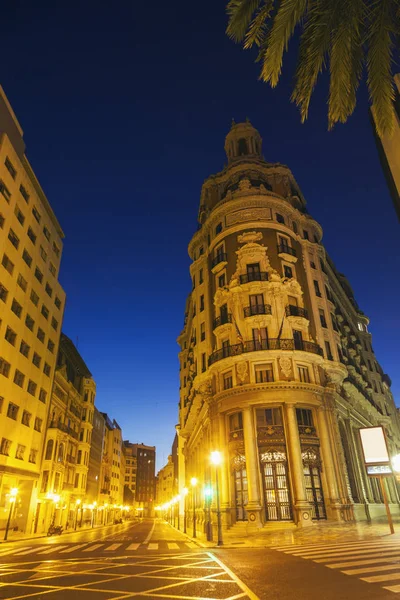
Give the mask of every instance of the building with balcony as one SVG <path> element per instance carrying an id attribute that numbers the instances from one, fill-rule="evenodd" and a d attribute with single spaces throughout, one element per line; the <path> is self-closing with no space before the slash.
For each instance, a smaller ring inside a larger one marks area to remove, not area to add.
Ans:
<path id="1" fill-rule="evenodd" d="M 42 467 L 35 521 L 33 531 L 39 533 L 47 530 L 51 523 L 60 524 L 65 528 L 73 526 L 76 518 L 81 522 L 84 516 L 82 512 L 88 500 L 86 496 L 88 479 L 89 458 L 91 447 L 96 386 L 89 370 L 72 341 L 63 332 L 61 335 L 46 431 L 46 441 L 42 463 Z"/>
<path id="2" fill-rule="evenodd" d="M 122 432 L 121 428 L 115 419 L 111 420 L 106 413 L 101 413 L 105 421 L 105 433 L 103 443 L 103 450 L 100 482 L 100 494 L 99 503 L 107 508 L 114 510 L 114 517 L 117 517 L 116 507 L 123 506 L 124 494 L 125 472 L 125 450 L 123 446 Z"/>
<path id="3" fill-rule="evenodd" d="M 145 516 L 153 516 L 154 512 L 154 504 L 156 492 L 155 467 L 156 457 L 156 447 L 137 443 L 132 443 L 127 440 L 124 442 L 127 462 L 126 468 L 130 471 L 126 475 L 126 479 L 130 476 L 131 480 L 126 482 L 134 492 L 135 498 L 135 508 Z"/>
<path id="4" fill-rule="evenodd" d="M 172 455 L 169 455 L 167 464 L 158 472 L 157 477 L 156 504 L 160 505 L 164 504 L 170 501 L 176 495 L 175 491 L 174 478 L 174 466 L 173 459 Z"/>
<path id="5" fill-rule="evenodd" d="M 10 488 L 19 488 L 10 526 L 30 533 L 37 524 L 38 514 L 36 510 L 40 470 L 54 374 L 65 302 L 65 294 L 58 280 L 64 234 L 26 156 L 22 130 L 3 90 L 0 86 L 0 467 L 0 529 L 5 529 L 8 513 Z"/>
<path id="6" fill-rule="evenodd" d="M 224 142 L 228 163 L 222 171 L 208 178 L 202 186 L 197 230 L 189 244 L 192 291 L 186 303 L 184 327 L 178 339 L 180 368 L 179 453 L 179 490 L 189 486 L 190 478 L 197 477 L 200 486 L 215 486 L 215 469 L 210 467 L 209 452 L 220 449 L 224 458 L 220 470 L 220 493 L 224 527 L 230 527 L 245 521 L 247 527 L 263 527 L 277 521 L 291 521 L 302 527 L 316 520 L 349 520 L 384 514 L 381 494 L 377 481 L 365 475 L 358 431 L 359 427 L 381 424 L 385 427 L 391 454 L 400 449 L 399 423 L 388 376 L 384 374 L 372 349 L 367 316 L 360 310 L 347 279 L 337 271 L 322 242 L 322 228 L 306 210 L 306 202 L 292 173 L 285 165 L 264 161 L 260 133 L 248 122 L 233 125 Z M 394 479 L 387 478 L 387 491 L 394 510 L 398 510 L 398 494 Z M 203 500 L 197 498 L 198 527 L 204 518 Z"/>

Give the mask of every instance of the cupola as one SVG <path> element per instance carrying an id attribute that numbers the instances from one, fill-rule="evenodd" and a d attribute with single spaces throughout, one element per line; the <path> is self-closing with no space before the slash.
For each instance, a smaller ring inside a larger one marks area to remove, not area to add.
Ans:
<path id="1" fill-rule="evenodd" d="M 232 122 L 231 130 L 226 137 L 225 142 L 225 150 L 229 163 L 246 158 L 262 158 L 262 139 L 259 133 L 252 125 L 248 119 L 246 122 L 238 123 Z"/>

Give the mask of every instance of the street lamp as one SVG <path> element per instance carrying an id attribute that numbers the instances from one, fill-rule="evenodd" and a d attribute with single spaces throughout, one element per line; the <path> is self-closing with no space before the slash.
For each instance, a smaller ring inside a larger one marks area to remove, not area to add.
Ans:
<path id="1" fill-rule="evenodd" d="M 75 509 L 75 523 L 74 530 L 76 531 L 77 528 L 78 514 L 79 507 L 81 503 L 81 499 L 77 499 L 75 503 L 76 504 Z"/>
<path id="2" fill-rule="evenodd" d="M 197 534 L 196 533 L 196 488 L 198 481 L 196 477 L 192 477 L 191 479 L 191 483 L 193 495 L 193 538 L 196 538 Z"/>
<path id="3" fill-rule="evenodd" d="M 207 530 L 206 528 L 207 536 L 207 540 L 212 542 L 213 538 L 212 528 L 211 513 L 211 504 L 213 492 L 212 491 L 212 487 L 209 485 L 204 488 L 205 506 L 206 513 L 207 519 Z"/>
<path id="4" fill-rule="evenodd" d="M 218 468 L 222 462 L 222 456 L 221 452 L 217 451 L 212 451 L 210 457 L 211 463 L 215 466 L 216 478 L 216 489 L 217 511 L 218 538 L 217 545 L 219 546 L 223 545 L 222 532 L 221 513 L 220 509 L 219 486 Z"/>
<path id="5" fill-rule="evenodd" d="M 16 497 L 18 493 L 18 488 L 11 488 L 9 494 L 9 498 L 10 506 L 6 529 L 4 537 L 4 541 L 6 541 L 7 540 L 10 523 L 13 510 L 16 501 Z"/>
<path id="6" fill-rule="evenodd" d="M 184 499 L 184 532 L 186 535 L 187 531 L 187 501 L 186 499 L 189 491 L 187 487 L 184 487 L 182 491 L 182 492 Z"/>

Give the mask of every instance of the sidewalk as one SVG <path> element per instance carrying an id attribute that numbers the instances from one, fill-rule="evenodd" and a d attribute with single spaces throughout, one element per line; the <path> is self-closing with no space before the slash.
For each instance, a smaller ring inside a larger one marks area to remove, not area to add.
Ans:
<path id="1" fill-rule="evenodd" d="M 33 540 L 34 539 L 47 538 L 47 533 L 26 534 L 22 532 L 15 532 L 10 530 L 8 534 L 8 539 L 5 541 L 3 540 L 5 531 L 3 529 L 0 533 L 1 538 L 0 540 L 0 544 L 13 542 Z M 106 525 L 95 525 L 93 528 L 89 525 L 80 527 L 75 530 L 72 528 L 63 531 L 62 536 L 63 537 L 70 534 L 77 534 L 85 532 L 94 531 L 101 529 L 105 529 L 119 526 L 115 524 L 108 524 Z M 134 519 L 126 521 L 121 525 L 131 524 L 137 521 L 137 519 Z"/>
<path id="2" fill-rule="evenodd" d="M 223 530 L 223 548 L 239 548 L 243 547 L 256 548 L 264 548 L 274 546 L 316 544 L 339 544 L 344 542 L 369 540 L 379 538 L 383 540 L 400 541 L 400 517 L 393 517 L 395 534 L 391 535 L 386 518 L 382 517 L 371 522 L 334 523 L 330 522 L 314 522 L 310 527 L 298 528 L 292 523 L 271 523 L 260 530 L 249 530 L 248 525 L 244 522 L 234 526 L 229 530 Z M 192 538 L 190 527 L 186 535 L 192 541 L 196 542 L 199 546 L 211 548 L 217 546 L 217 529 L 214 523 L 213 528 L 213 542 L 207 541 L 205 534 L 197 530 L 197 538 Z"/>

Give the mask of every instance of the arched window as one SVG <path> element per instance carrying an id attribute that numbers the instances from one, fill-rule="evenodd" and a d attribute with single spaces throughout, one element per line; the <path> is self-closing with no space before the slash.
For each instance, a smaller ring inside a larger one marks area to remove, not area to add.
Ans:
<path id="1" fill-rule="evenodd" d="M 238 140 L 238 152 L 239 156 L 246 155 L 248 154 L 248 149 L 247 142 L 245 138 L 242 138 Z"/>
<path id="2" fill-rule="evenodd" d="M 59 446 L 58 453 L 58 462 L 63 462 L 64 458 L 64 444 L 61 443 Z"/>
<path id="3" fill-rule="evenodd" d="M 47 444 L 45 456 L 45 460 L 51 460 L 52 458 L 53 453 L 54 441 L 53 440 L 49 440 Z"/>

